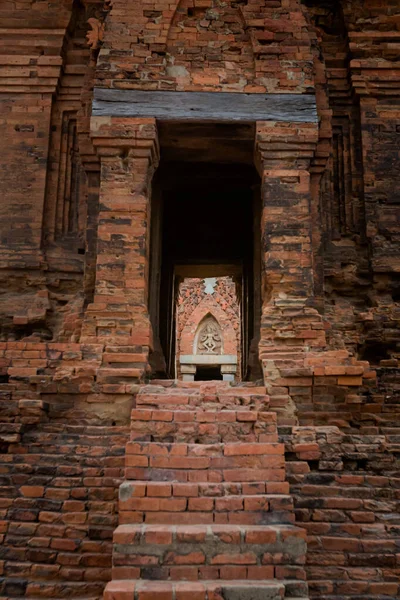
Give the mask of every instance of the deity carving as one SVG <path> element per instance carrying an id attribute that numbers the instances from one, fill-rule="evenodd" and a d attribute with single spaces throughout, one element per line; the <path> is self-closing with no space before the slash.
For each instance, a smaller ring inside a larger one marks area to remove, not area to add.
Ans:
<path id="1" fill-rule="evenodd" d="M 104 36 L 105 24 L 96 18 L 92 17 L 87 21 L 91 28 L 87 33 L 86 37 L 89 47 L 93 50 L 99 47 L 99 46 L 103 40 Z"/>
<path id="2" fill-rule="evenodd" d="M 197 354 L 221 354 L 222 346 L 222 337 L 218 326 L 214 319 L 207 319 L 203 324 L 199 331 L 197 341 Z"/>
<path id="3" fill-rule="evenodd" d="M 94 0 L 94 2 L 90 2 L 86 4 L 86 14 L 87 22 L 91 29 L 87 30 L 86 38 L 88 46 L 93 50 L 97 50 L 103 43 L 105 31 L 105 20 L 112 7 L 112 0 Z"/>

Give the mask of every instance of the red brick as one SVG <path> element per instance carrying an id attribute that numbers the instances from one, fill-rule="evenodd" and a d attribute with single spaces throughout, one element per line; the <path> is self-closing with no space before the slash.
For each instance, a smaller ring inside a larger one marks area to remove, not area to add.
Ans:
<path id="1" fill-rule="evenodd" d="M 164 564 L 183 565 L 195 565 L 204 564 L 205 560 L 205 556 L 202 552 L 198 551 L 194 551 L 187 554 L 183 554 L 181 555 L 174 552 L 168 552 L 164 560 Z"/>

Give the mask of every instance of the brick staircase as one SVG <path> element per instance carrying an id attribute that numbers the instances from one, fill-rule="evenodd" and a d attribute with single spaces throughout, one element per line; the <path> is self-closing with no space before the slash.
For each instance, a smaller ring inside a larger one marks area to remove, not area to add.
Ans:
<path id="1" fill-rule="evenodd" d="M 304 568 L 306 550 L 305 531 L 294 525 L 293 505 L 285 475 L 284 445 L 278 443 L 276 413 L 268 412 L 269 400 L 264 388 L 248 384 L 238 387 L 225 382 L 190 382 L 159 381 L 141 388 L 132 414 L 131 439 L 126 448 L 126 479 L 120 488 L 119 511 L 119 525 L 114 533 L 112 580 L 107 586 L 104 595 L 105 600 L 304 600 L 309 597 Z"/>

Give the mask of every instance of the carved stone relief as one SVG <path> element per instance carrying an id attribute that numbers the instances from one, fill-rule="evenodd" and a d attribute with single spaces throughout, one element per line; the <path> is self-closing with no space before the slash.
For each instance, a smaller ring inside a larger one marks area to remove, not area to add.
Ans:
<path id="1" fill-rule="evenodd" d="M 218 325 L 214 318 L 210 317 L 204 321 L 199 330 L 197 337 L 196 354 L 222 354 L 222 336 Z"/>
<path id="2" fill-rule="evenodd" d="M 87 30 L 86 38 L 88 46 L 93 50 L 97 50 L 101 46 L 104 39 L 105 27 L 105 20 L 112 7 L 111 0 L 105 0 L 91 3 L 92 2 L 86 3 L 86 10 L 87 22 L 91 29 Z"/>
<path id="3" fill-rule="evenodd" d="M 88 30 L 86 37 L 88 45 L 92 50 L 97 49 L 103 40 L 104 34 L 105 24 L 96 18 L 92 17 L 87 21 L 91 28 L 91 30 Z"/>

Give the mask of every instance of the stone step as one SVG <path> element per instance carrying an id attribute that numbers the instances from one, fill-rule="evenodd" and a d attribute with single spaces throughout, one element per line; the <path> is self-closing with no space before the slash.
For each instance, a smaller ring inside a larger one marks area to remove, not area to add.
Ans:
<path id="1" fill-rule="evenodd" d="M 120 500 L 128 499 L 135 496 L 140 497 L 148 496 L 151 497 L 213 497 L 234 496 L 249 495 L 253 496 L 260 495 L 266 495 L 280 498 L 285 497 L 288 501 L 293 502 L 292 498 L 289 494 L 289 486 L 288 482 L 284 482 L 226 483 L 220 482 L 214 483 L 179 483 L 161 482 L 133 481 L 125 480 L 120 487 Z"/>
<path id="2" fill-rule="evenodd" d="M 283 583 L 272 581 L 247 581 L 235 580 L 225 581 L 221 580 L 217 581 L 185 582 L 167 581 L 114 580 L 107 585 L 104 594 L 104 600 L 282 600 L 285 596 L 285 587 Z"/>
<path id="3" fill-rule="evenodd" d="M 255 525 L 270 524 L 293 524 L 295 520 L 292 497 L 284 495 L 226 495 L 221 497 L 209 496 L 138 496 L 138 486 L 129 486 L 126 481 L 120 488 L 119 515 L 121 523 L 171 523 L 171 519 L 183 519 L 185 523 L 251 524 Z"/>
<path id="4" fill-rule="evenodd" d="M 248 578 L 276 578 L 275 567 L 280 566 L 301 566 L 305 563 L 306 541 L 306 534 L 304 530 L 291 525 L 261 526 L 205 525 L 168 525 L 158 526 L 146 525 L 121 525 L 114 531 L 113 566 L 113 577 L 121 579 L 123 574 L 130 576 L 132 566 L 134 578 L 151 579 L 206 579 L 209 572 L 214 579 Z"/>
<path id="5" fill-rule="evenodd" d="M 223 442 L 252 442 L 273 443 L 279 441 L 276 427 L 276 414 L 271 412 L 240 410 L 209 411 L 203 410 L 184 411 L 180 410 L 172 410 L 134 409 L 131 414 L 131 441 L 138 441 L 202 443 L 209 444 Z"/>

